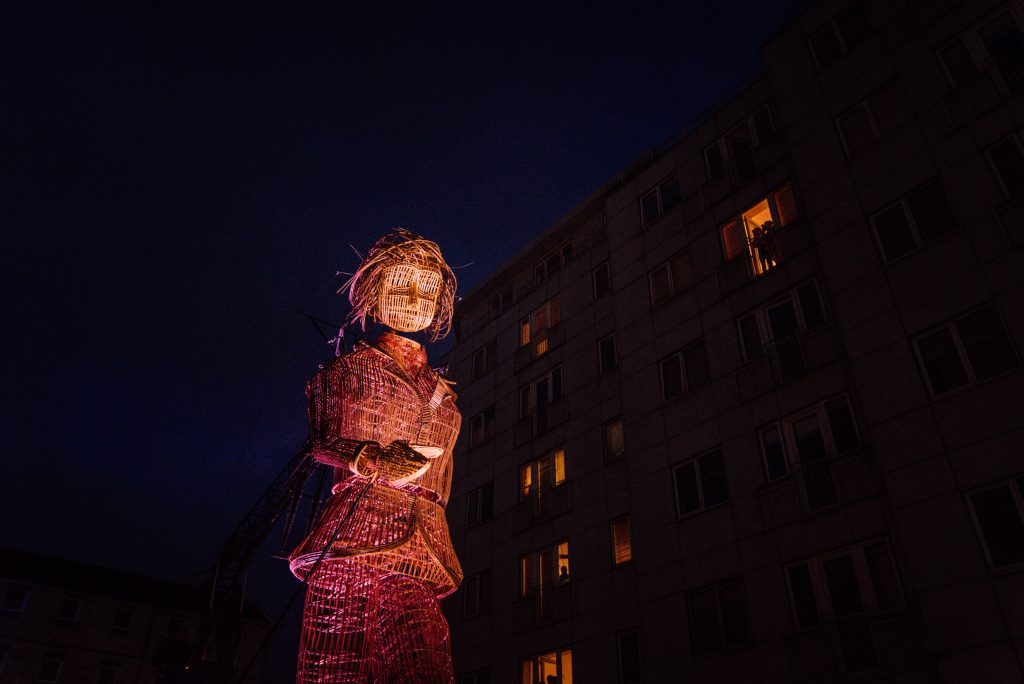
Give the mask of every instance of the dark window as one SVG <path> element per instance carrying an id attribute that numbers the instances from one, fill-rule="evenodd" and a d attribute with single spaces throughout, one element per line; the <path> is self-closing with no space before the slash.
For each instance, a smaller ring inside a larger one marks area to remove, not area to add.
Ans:
<path id="1" fill-rule="evenodd" d="M 811 49 L 817 61 L 819 69 L 823 70 L 837 62 L 846 54 L 867 40 L 873 34 L 873 28 L 867 11 L 863 4 L 858 3 L 851 8 L 811 39 Z"/>
<path id="2" fill-rule="evenodd" d="M 918 338 L 915 343 L 933 394 L 940 395 L 965 385 L 982 381 L 1016 368 L 1019 364 L 1015 350 L 995 307 L 987 307 L 962 317 L 953 323 Z"/>
<path id="3" fill-rule="evenodd" d="M 815 281 L 810 282 L 797 288 L 797 296 L 803 317 L 804 329 L 808 330 L 824 323 L 826 320 Z"/>
<path id="4" fill-rule="evenodd" d="M 619 679 L 620 684 L 640 684 L 644 678 L 641 666 L 638 633 L 634 631 L 618 634 L 618 641 Z"/>
<path id="5" fill-rule="evenodd" d="M 847 155 L 851 157 L 874 145 L 878 138 L 868 110 L 863 105 L 858 105 L 849 112 L 837 118 L 837 124 L 846 148 Z"/>
<path id="6" fill-rule="evenodd" d="M 566 243 L 565 245 L 551 254 L 535 266 L 535 280 L 539 284 L 559 271 L 564 264 L 571 260 L 572 250 L 571 243 Z"/>
<path id="7" fill-rule="evenodd" d="M 487 482 L 479 488 L 470 491 L 467 496 L 467 516 L 466 523 L 468 527 L 493 518 L 493 482 Z"/>
<path id="8" fill-rule="evenodd" d="M 681 202 L 681 190 L 676 176 L 672 176 L 661 183 L 641 198 L 641 212 L 643 224 L 647 225 L 669 211 Z"/>
<path id="9" fill-rule="evenodd" d="M 942 184 L 935 180 L 914 191 L 898 203 L 873 216 L 872 220 L 886 261 L 890 261 L 956 228 L 958 223 Z"/>
<path id="10" fill-rule="evenodd" d="M 769 481 L 785 476 L 788 472 L 783 444 L 778 425 L 774 425 L 760 432 L 766 470 Z"/>
<path id="11" fill-rule="evenodd" d="M 598 266 L 593 270 L 593 290 L 595 299 L 599 299 L 609 293 L 611 289 L 610 274 L 610 270 L 608 262 L 604 262 Z"/>
<path id="12" fill-rule="evenodd" d="M 50 684 L 59 681 L 63 665 L 63 658 L 58 655 L 45 654 L 43 657 L 40 668 L 36 678 L 37 682 Z"/>
<path id="13" fill-rule="evenodd" d="M 1011 137 L 1006 139 L 989 149 L 988 154 L 1000 182 L 1005 192 L 1011 196 L 1024 191 L 1024 157 L 1015 138 Z"/>
<path id="14" fill-rule="evenodd" d="M 486 668 L 462 674 L 459 680 L 459 684 L 490 684 L 489 669 Z"/>
<path id="15" fill-rule="evenodd" d="M 694 654 L 700 654 L 714 652 L 728 646 L 743 643 L 749 640 L 749 626 L 742 586 L 738 579 L 704 589 L 688 592 L 687 597 L 691 623 L 691 635 Z"/>
<path id="16" fill-rule="evenodd" d="M 988 490 L 972 494 L 970 501 L 990 559 L 993 566 L 998 567 L 1024 562 L 1024 478 L 1019 478 L 1014 482 L 1009 482 Z"/>
<path id="17" fill-rule="evenodd" d="M 859 447 L 860 443 L 852 413 L 848 402 L 844 397 L 826 402 L 825 407 L 831 430 L 833 442 L 836 453 L 844 453 Z"/>
<path id="18" fill-rule="evenodd" d="M 691 392 L 710 384 L 710 373 L 704 341 L 700 341 L 661 361 L 660 365 L 661 381 L 663 400 L 667 401 L 686 392 Z"/>
<path id="19" fill-rule="evenodd" d="M 717 142 L 705 149 L 705 156 L 707 167 L 708 178 L 714 178 L 724 171 L 724 162 L 719 144 Z"/>
<path id="20" fill-rule="evenodd" d="M 102 663 L 97 677 L 96 684 L 117 684 L 119 675 L 122 665 L 119 661 L 105 660 Z"/>
<path id="21" fill-rule="evenodd" d="M 764 354 L 764 349 L 761 341 L 758 323 L 757 315 L 749 315 L 739 321 L 740 332 L 744 355 L 747 360 L 752 361 L 761 358 Z"/>
<path id="22" fill-rule="evenodd" d="M 472 379 L 478 379 L 495 368 L 496 364 L 496 340 L 492 340 L 486 345 L 475 352 L 473 357 L 472 374 Z"/>
<path id="23" fill-rule="evenodd" d="M 28 589 L 16 585 L 8 586 L 5 596 L 4 606 L 3 607 L 5 611 L 15 612 L 19 613 L 23 611 L 28 598 Z"/>
<path id="24" fill-rule="evenodd" d="M 489 439 L 493 438 L 495 434 L 495 408 L 493 405 L 488 407 L 483 411 L 472 418 L 470 425 L 470 446 L 475 447 Z"/>
<path id="25" fill-rule="evenodd" d="M 625 454 L 625 449 L 623 425 L 622 420 L 618 418 L 605 423 L 604 428 L 604 439 L 606 458 L 613 459 L 619 457 Z"/>
<path id="26" fill-rule="evenodd" d="M 712 507 L 728 500 L 729 494 L 723 456 L 720 450 L 715 450 L 676 467 L 674 475 L 678 514 L 683 515 L 704 508 Z"/>
<path id="27" fill-rule="evenodd" d="M 652 305 L 656 305 L 691 287 L 693 283 L 692 265 L 687 250 L 677 254 L 667 261 L 661 264 L 649 273 L 649 280 Z"/>
<path id="28" fill-rule="evenodd" d="M 977 31 L 978 35 L 988 51 L 996 67 L 1011 91 L 1017 93 L 1024 91 L 1024 75 L 1020 66 L 1024 63 L 1024 35 L 1011 14 L 1005 11 Z"/>
<path id="29" fill-rule="evenodd" d="M 463 586 L 464 591 L 463 612 L 463 617 L 473 617 L 490 610 L 491 574 L 489 570 L 466 577 Z"/>
<path id="30" fill-rule="evenodd" d="M 81 602 L 78 598 L 65 597 L 62 601 L 57 617 L 60 620 L 72 622 L 77 621 L 80 612 Z"/>
<path id="31" fill-rule="evenodd" d="M 887 545 L 884 541 L 864 546 L 864 555 L 875 597 L 876 604 L 879 611 L 883 611 L 902 607 L 904 603 L 901 585 Z"/>
<path id="32" fill-rule="evenodd" d="M 820 624 L 820 617 L 809 568 L 805 563 L 789 567 L 788 572 L 789 585 L 798 627 L 802 629 L 814 628 Z"/>
<path id="33" fill-rule="evenodd" d="M 873 116 L 879 135 L 883 137 L 904 124 L 911 118 L 913 113 L 908 100 L 902 90 L 896 82 L 892 82 L 870 96 L 867 100 L 867 104 Z"/>
<path id="34" fill-rule="evenodd" d="M 128 631 L 132 629 L 134 625 L 135 611 L 131 606 L 123 605 L 119 605 L 116 610 L 113 623 L 113 627 L 118 630 L 124 631 Z"/>
<path id="35" fill-rule="evenodd" d="M 864 606 L 852 557 L 847 555 L 823 561 L 822 567 L 828 589 L 831 606 L 834 615 L 841 617 L 863 612 Z"/>
<path id="36" fill-rule="evenodd" d="M 605 374 L 615 368 L 617 364 L 615 340 L 614 334 L 610 334 L 598 341 L 599 361 L 599 370 L 601 374 Z"/>
<path id="37" fill-rule="evenodd" d="M 960 86 L 972 80 L 978 72 L 975 62 L 963 40 L 959 38 L 952 43 L 939 51 L 940 58 L 953 85 Z"/>

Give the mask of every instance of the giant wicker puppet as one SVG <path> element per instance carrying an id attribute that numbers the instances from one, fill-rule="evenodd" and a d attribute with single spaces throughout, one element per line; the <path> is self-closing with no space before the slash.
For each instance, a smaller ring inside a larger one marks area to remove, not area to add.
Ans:
<path id="1" fill-rule="evenodd" d="M 352 351 L 339 354 L 307 383 L 312 457 L 335 468 L 335 482 L 331 497 L 314 529 L 289 558 L 293 574 L 308 581 L 297 673 L 297 682 L 394 682 L 451 682 L 452 676 L 448 627 L 438 600 L 456 590 L 463 573 L 451 544 L 445 516 L 452 475 L 452 450 L 462 421 L 449 383 L 429 365 L 421 344 L 394 333 L 426 330 L 432 340 L 443 336 L 450 329 L 456 280 L 436 244 L 400 228 L 378 239 L 346 286 L 352 307 L 347 323 L 377 321 L 390 328 L 375 341 L 358 343 Z"/>

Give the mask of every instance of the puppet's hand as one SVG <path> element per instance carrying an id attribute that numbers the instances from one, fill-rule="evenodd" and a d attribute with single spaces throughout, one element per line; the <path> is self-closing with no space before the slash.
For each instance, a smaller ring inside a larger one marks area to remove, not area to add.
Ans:
<path id="1" fill-rule="evenodd" d="M 402 485 L 422 475 L 430 466 L 429 459 L 412 448 L 405 441 L 397 440 L 382 448 L 374 443 L 367 443 L 354 462 L 354 469 L 359 475 L 370 476 L 373 470 L 379 473 L 380 478 L 393 485 Z"/>

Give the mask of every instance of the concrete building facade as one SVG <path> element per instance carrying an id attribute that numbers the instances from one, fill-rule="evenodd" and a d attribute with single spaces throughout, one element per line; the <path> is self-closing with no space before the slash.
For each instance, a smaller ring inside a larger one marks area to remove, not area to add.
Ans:
<path id="1" fill-rule="evenodd" d="M 447 606 L 460 682 L 660 682 L 783 681 L 1018 682 L 1024 680 L 1024 252 L 1024 6 L 1017 0 L 821 0 L 804 10 L 761 47 L 763 71 L 740 92 L 667 148 L 645 155 L 530 244 L 467 296 L 460 306 L 457 343 L 448 358 L 464 415 L 448 518 L 467 581 Z"/>

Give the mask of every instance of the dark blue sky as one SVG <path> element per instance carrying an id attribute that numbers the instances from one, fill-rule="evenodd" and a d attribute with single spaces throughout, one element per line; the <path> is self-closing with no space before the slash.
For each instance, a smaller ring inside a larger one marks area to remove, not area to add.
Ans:
<path id="1" fill-rule="evenodd" d="M 210 563 L 220 541 L 304 439 L 304 381 L 330 352 L 296 308 L 336 321 L 345 311 L 334 273 L 357 265 L 348 244 L 364 249 L 382 232 L 399 224 L 437 240 L 459 272 L 463 293 L 648 148 L 662 143 L 758 67 L 757 50 L 795 1 L 734 3 L 588 4 L 443 7 L 337 3 L 328 11 L 215 7 L 152 9 L 147 2 L 123 10 L 55 10 L 31 2 L 5 16 L 2 52 L 8 75 L 0 108 L 4 210 L 1 248 L 6 310 L 0 371 L 0 447 L 2 455 L 0 543 L 181 579 Z"/>

